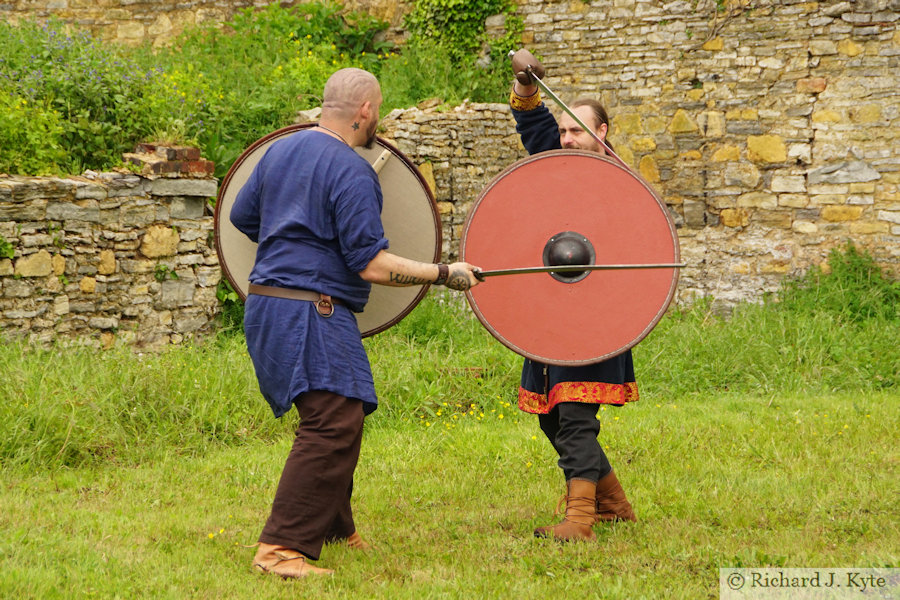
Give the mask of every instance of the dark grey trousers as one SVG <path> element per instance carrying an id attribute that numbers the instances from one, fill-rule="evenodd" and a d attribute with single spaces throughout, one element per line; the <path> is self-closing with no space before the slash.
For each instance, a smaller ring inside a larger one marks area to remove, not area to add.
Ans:
<path id="1" fill-rule="evenodd" d="M 596 417 L 600 405 L 575 402 L 564 402 L 557 405 L 547 414 L 539 415 L 540 427 L 559 455 L 558 465 L 563 470 L 566 481 L 576 478 L 597 481 L 613 470 L 597 438 L 600 430 L 600 423 Z"/>

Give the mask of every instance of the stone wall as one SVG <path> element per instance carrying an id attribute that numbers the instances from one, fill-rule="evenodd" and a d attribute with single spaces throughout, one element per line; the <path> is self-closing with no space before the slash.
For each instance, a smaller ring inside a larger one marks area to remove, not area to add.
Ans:
<path id="1" fill-rule="evenodd" d="M 212 237 L 213 221 L 207 200 L 216 195 L 217 181 L 211 177 L 212 163 L 170 148 L 169 153 L 131 155 L 131 160 L 143 166 L 142 173 L 85 173 L 82 177 L 60 178 L 0 177 L 0 250 L 12 251 L 13 257 L 0 256 L 0 336 L 24 337 L 36 342 L 70 338 L 105 346 L 119 338 L 139 346 L 154 347 L 178 342 L 209 330 L 219 307 L 215 291 L 221 275 Z"/>
<path id="2" fill-rule="evenodd" d="M 25 17 L 44 20 L 52 16 L 80 26 L 99 39 L 129 44 L 148 42 L 155 46 L 169 45 L 185 28 L 198 24 L 227 22 L 236 13 L 247 8 L 272 4 L 271 0 L 21 0 L 0 0 L 0 17 L 12 23 Z M 407 4 L 393 0 L 342 0 L 341 4 L 348 10 L 365 11 L 391 24 L 387 33 L 393 40 L 401 36 L 402 17 L 408 10 Z M 280 5 L 289 6 L 303 2 L 306 0 L 281 0 Z"/>
<path id="3" fill-rule="evenodd" d="M 457 258 L 461 231 L 470 208 L 488 182 L 510 164 L 527 155 L 520 143 L 506 104 L 465 103 L 447 111 L 432 108 L 396 110 L 382 118 L 380 135 L 393 144 L 416 164 L 434 193 L 443 225 L 443 255 L 448 260 Z"/>
<path id="4" fill-rule="evenodd" d="M 775 289 L 783 275 L 796 274 L 824 260 L 831 248 L 851 240 L 873 253 L 880 263 L 900 275 L 900 32 L 897 27 L 900 9 L 898 0 L 812 1 L 788 0 L 726 1 L 721 12 L 713 0 L 661 2 L 657 0 L 558 1 L 520 0 L 527 47 L 544 60 L 547 84 L 564 99 L 585 95 L 600 96 L 613 118 L 612 140 L 619 154 L 656 187 L 676 214 L 683 255 L 690 266 L 683 270 L 679 298 L 711 295 L 726 303 L 759 296 L 760 291 Z"/>
<path id="5" fill-rule="evenodd" d="M 590 3 L 526 0 L 519 5 L 526 26 L 525 43 L 547 66 L 546 84 L 567 102 L 584 95 L 600 97 L 612 116 L 611 140 L 618 154 L 657 189 L 670 208 L 677 225 L 685 262 L 678 300 L 712 295 L 725 307 L 776 289 L 784 275 L 799 275 L 812 265 L 823 265 L 831 249 L 851 241 L 870 252 L 888 270 L 900 275 L 900 33 L 897 28 L 900 6 L 898 1 L 820 2 L 753 2 L 758 10 L 748 11 L 729 3 L 729 12 L 716 12 L 714 2 L 596 1 Z M 432 176 L 445 223 L 446 253 L 455 257 L 459 228 L 470 205 L 495 173 L 524 155 L 505 105 L 470 104 L 443 112 L 431 109 L 396 111 L 383 120 L 384 135 Z"/>
<path id="6" fill-rule="evenodd" d="M 567 102 L 581 95 L 600 96 L 612 116 L 611 140 L 620 156 L 651 182 L 668 204 L 677 223 L 683 256 L 689 265 L 682 273 L 679 301 L 710 295 L 725 306 L 776 289 L 783 276 L 803 273 L 810 265 L 824 264 L 830 250 L 851 240 L 872 253 L 881 265 L 900 275 L 900 42 L 900 0 L 813 1 L 791 0 L 516 0 L 525 25 L 524 42 L 547 65 L 546 83 Z M 523 154 L 502 97 L 497 104 L 468 104 L 448 110 L 409 109 L 386 116 L 382 134 L 412 158 L 432 181 L 445 223 L 445 257 L 455 257 L 459 230 L 470 205 L 493 176 Z M 151 11 L 170 4 L 201 16 L 201 8 L 223 5 L 211 2 L 132 2 L 107 0 L 87 6 Z M 16 2 L 21 11 L 73 10 L 84 3 L 72 0 Z M 400 15 L 409 4 L 392 0 L 358 0 L 346 5 Z M 502 31 L 502 18 L 491 18 L 491 30 Z"/>

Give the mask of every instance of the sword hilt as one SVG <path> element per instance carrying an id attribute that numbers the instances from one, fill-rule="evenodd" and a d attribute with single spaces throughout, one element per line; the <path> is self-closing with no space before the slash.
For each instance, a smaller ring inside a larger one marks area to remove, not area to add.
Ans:
<path id="1" fill-rule="evenodd" d="M 613 158 L 623 167 L 628 171 L 637 176 L 637 175 L 629 165 L 615 153 L 606 141 L 602 138 L 569 108 L 538 76 L 534 74 L 532 65 L 527 65 L 526 70 L 533 80 L 535 85 L 545 93 L 565 112 L 586 132 L 590 135 L 605 149 L 605 153 Z M 515 53 L 512 49 L 508 54 L 508 57 L 512 57 Z"/>

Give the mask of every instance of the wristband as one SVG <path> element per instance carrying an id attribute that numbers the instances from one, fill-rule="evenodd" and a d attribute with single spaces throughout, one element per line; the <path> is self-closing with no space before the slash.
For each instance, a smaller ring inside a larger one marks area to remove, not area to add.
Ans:
<path id="1" fill-rule="evenodd" d="M 515 110 L 524 112 L 538 108 L 542 102 L 539 89 L 529 96 L 521 96 L 512 89 L 509 100 L 510 106 Z"/>
<path id="2" fill-rule="evenodd" d="M 434 282 L 435 285 L 444 285 L 448 279 L 449 273 L 449 266 L 442 263 L 437 264 L 439 273 L 437 278 Z"/>

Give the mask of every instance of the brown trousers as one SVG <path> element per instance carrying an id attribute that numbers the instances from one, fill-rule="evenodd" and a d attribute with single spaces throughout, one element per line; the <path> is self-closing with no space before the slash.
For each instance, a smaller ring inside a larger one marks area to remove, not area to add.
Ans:
<path id="1" fill-rule="evenodd" d="M 356 531 L 351 506 L 353 475 L 360 454 L 364 417 L 362 402 L 325 391 L 312 391 L 300 395 L 294 402 L 301 417 L 292 448 L 287 458 L 272 506 L 271 513 L 259 538 L 260 542 L 288 547 L 297 550 L 313 560 L 318 560 L 324 542 L 347 538 Z"/>

